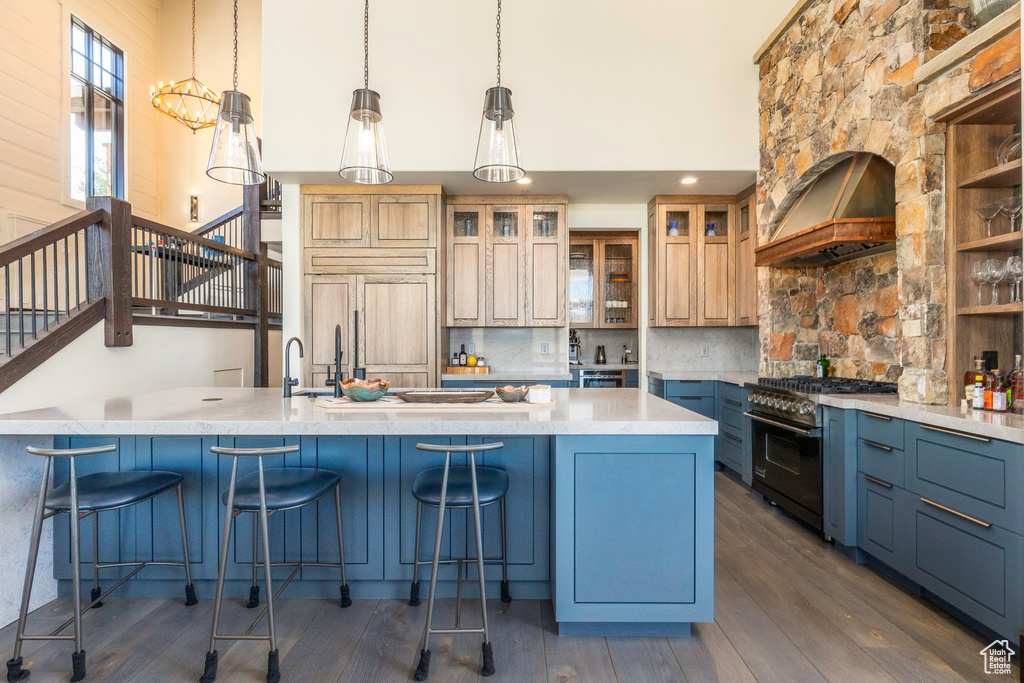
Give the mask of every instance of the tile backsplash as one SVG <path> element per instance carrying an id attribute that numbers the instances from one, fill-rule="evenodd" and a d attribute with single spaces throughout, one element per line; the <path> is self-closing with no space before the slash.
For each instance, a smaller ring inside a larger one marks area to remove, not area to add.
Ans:
<path id="1" fill-rule="evenodd" d="M 585 364 L 594 362 L 597 345 L 601 344 L 605 345 L 607 363 L 619 363 L 622 356 L 622 349 L 624 345 L 632 351 L 631 360 L 638 360 L 639 354 L 638 331 L 629 329 L 580 329 L 576 331 L 580 339 L 582 355 L 581 359 Z"/>
<path id="2" fill-rule="evenodd" d="M 495 371 L 532 369 L 538 371 L 567 370 L 568 330 L 564 328 L 449 328 L 450 342 L 447 359 L 463 345 L 474 345 L 476 354 L 484 357 L 487 364 Z M 548 343 L 548 354 L 541 354 L 541 346 Z"/>
<path id="3" fill-rule="evenodd" d="M 671 370 L 716 370 L 757 371 L 760 354 L 760 347 L 757 327 L 722 327 L 718 328 L 648 328 L 647 333 L 647 369 L 661 372 Z M 701 346 L 708 346 L 708 357 L 701 357 Z"/>

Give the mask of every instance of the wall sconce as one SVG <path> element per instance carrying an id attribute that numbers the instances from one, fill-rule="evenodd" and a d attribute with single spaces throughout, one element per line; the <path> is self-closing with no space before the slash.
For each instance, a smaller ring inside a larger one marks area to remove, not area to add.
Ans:
<path id="1" fill-rule="evenodd" d="M 189 216 L 190 222 L 195 223 L 199 222 L 198 212 L 199 214 L 198 203 L 198 195 L 191 195 L 189 203 Z"/>

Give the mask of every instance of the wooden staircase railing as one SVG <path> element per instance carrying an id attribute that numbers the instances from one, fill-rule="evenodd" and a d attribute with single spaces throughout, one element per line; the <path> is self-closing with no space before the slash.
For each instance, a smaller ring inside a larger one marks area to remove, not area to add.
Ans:
<path id="1" fill-rule="evenodd" d="M 105 320 L 104 336 L 107 347 L 131 346 L 134 316 L 147 308 L 164 316 L 145 319 L 146 324 L 203 324 L 194 317 L 182 317 L 186 311 L 252 326 L 256 336 L 253 373 L 255 387 L 268 385 L 268 331 L 273 319 L 281 319 L 283 278 L 280 263 L 266 257 L 266 246 L 259 243 L 259 213 L 242 211 L 241 243 L 254 248 L 248 250 L 132 215 L 129 203 L 109 197 L 89 197 L 86 210 L 0 247 L 0 261 L 4 286 L 2 347 L 0 351 L 0 392 L 9 387 L 99 321 Z"/>
<path id="2" fill-rule="evenodd" d="M 243 191 L 243 205 L 231 210 L 200 227 L 192 231 L 193 235 L 214 240 L 240 249 L 244 248 L 244 235 L 245 213 L 250 212 L 262 218 L 276 218 L 280 216 L 282 197 L 282 187 L 279 182 L 268 176 L 266 181 L 258 186 L 248 186 Z"/>

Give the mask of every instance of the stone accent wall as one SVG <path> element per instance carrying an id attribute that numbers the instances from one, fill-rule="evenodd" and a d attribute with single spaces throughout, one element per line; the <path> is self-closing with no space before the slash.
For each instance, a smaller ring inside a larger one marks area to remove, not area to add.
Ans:
<path id="1" fill-rule="evenodd" d="M 810 373 L 820 352 L 830 356 L 840 376 L 898 380 L 902 400 L 944 404 L 947 394 L 945 367 L 945 304 L 944 125 L 931 122 L 929 118 L 1020 69 L 1020 31 L 1007 36 L 959 67 L 923 86 L 915 83 L 914 72 L 921 64 L 975 29 L 964 0 L 819 0 L 803 13 L 760 60 L 760 164 L 757 191 L 759 242 L 764 245 L 788 208 L 815 176 L 856 151 L 880 155 L 896 167 L 896 252 L 822 268 L 761 268 L 759 274 L 762 357 L 760 372 L 771 377 Z"/>

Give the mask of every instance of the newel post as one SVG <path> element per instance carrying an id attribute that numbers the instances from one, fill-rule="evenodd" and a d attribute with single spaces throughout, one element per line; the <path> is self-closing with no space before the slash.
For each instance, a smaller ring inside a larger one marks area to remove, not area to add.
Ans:
<path id="1" fill-rule="evenodd" d="M 261 187 L 257 185 L 243 186 L 242 239 L 241 248 L 255 255 L 256 259 L 245 262 L 245 284 L 248 297 L 247 308 L 252 309 L 255 317 L 254 326 L 254 353 L 253 386 L 258 387 L 268 386 L 269 365 L 268 346 L 268 294 L 266 282 L 267 270 L 266 245 L 261 242 L 261 232 L 260 199 Z"/>
<path id="2" fill-rule="evenodd" d="M 130 203 L 112 197 L 88 197 L 86 203 L 88 210 L 103 210 L 103 217 L 100 222 L 86 229 L 86 257 L 87 289 L 90 302 L 105 298 L 105 346 L 110 347 L 124 347 L 132 345 L 132 212 Z"/>

